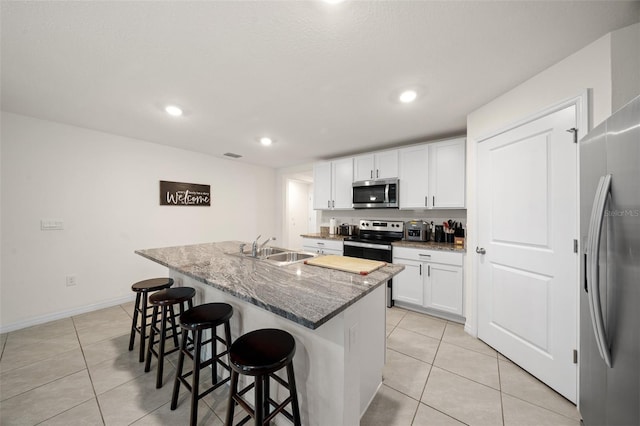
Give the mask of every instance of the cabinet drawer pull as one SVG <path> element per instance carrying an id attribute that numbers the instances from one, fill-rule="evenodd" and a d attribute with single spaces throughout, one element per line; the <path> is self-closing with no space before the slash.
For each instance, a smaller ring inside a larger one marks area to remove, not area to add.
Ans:
<path id="1" fill-rule="evenodd" d="M 431 255 L 429 254 L 419 254 L 419 256 L 427 257 L 431 257 Z"/>

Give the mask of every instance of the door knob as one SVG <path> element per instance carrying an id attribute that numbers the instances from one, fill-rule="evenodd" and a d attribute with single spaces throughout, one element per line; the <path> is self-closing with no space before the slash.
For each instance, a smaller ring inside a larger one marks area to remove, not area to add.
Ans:
<path id="1" fill-rule="evenodd" d="M 484 255 L 485 253 L 486 255 L 486 250 L 483 248 L 476 247 L 476 253 Z"/>

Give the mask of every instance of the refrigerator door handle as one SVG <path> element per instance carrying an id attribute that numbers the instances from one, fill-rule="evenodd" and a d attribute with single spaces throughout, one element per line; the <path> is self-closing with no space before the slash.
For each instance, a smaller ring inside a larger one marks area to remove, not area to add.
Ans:
<path id="1" fill-rule="evenodd" d="M 594 199 L 590 220 L 587 240 L 586 257 L 586 275 L 588 288 L 588 299 L 591 318 L 598 348 L 601 356 L 608 367 L 612 367 L 610 350 L 608 346 L 601 305 L 599 283 L 599 251 L 606 203 L 611 186 L 611 173 L 600 178 Z"/>

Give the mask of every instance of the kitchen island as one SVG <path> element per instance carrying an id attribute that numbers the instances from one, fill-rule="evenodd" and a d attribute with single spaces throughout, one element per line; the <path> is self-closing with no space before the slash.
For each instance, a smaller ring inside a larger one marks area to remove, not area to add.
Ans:
<path id="1" fill-rule="evenodd" d="M 381 385 L 385 351 L 385 282 L 405 268 L 400 265 L 387 265 L 367 275 L 361 275 L 307 265 L 301 262 L 278 266 L 266 261 L 237 255 L 241 241 L 224 242 L 141 250 L 137 254 L 168 267 L 171 276 L 178 285 L 195 287 L 197 292 L 195 303 L 224 302 L 233 306 L 234 314 L 231 320 L 232 338 L 236 338 L 252 330 L 271 327 L 286 330 L 296 338 L 296 352 L 294 363 L 303 425 L 356 425 Z M 281 401 L 286 393 L 284 389 L 273 387 Z"/>

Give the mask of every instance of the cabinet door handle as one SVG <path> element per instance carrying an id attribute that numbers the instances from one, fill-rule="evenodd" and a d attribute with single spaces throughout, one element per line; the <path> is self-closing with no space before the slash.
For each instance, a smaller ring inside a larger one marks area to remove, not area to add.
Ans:
<path id="1" fill-rule="evenodd" d="M 332 203 L 332 208 L 335 208 L 335 200 L 333 200 Z"/>
<path id="2" fill-rule="evenodd" d="M 330 202 L 330 200 L 328 200 L 327 203 L 327 207 L 330 208 L 331 207 Z"/>
<path id="3" fill-rule="evenodd" d="M 430 278 L 430 265 L 428 265 L 428 275 Z"/>
<path id="4" fill-rule="evenodd" d="M 428 196 L 425 196 L 425 202 L 424 200 L 425 206 L 426 207 L 428 207 Z"/>
<path id="5" fill-rule="evenodd" d="M 419 275 L 422 276 L 422 264 L 420 264 L 419 267 Z"/>
<path id="6" fill-rule="evenodd" d="M 370 178 L 373 179 L 373 170 L 370 170 Z"/>
<path id="7" fill-rule="evenodd" d="M 376 169 L 376 178 L 379 178 L 379 169 Z"/>
<path id="8" fill-rule="evenodd" d="M 433 196 L 432 199 L 432 207 L 435 207 L 435 196 Z"/>

